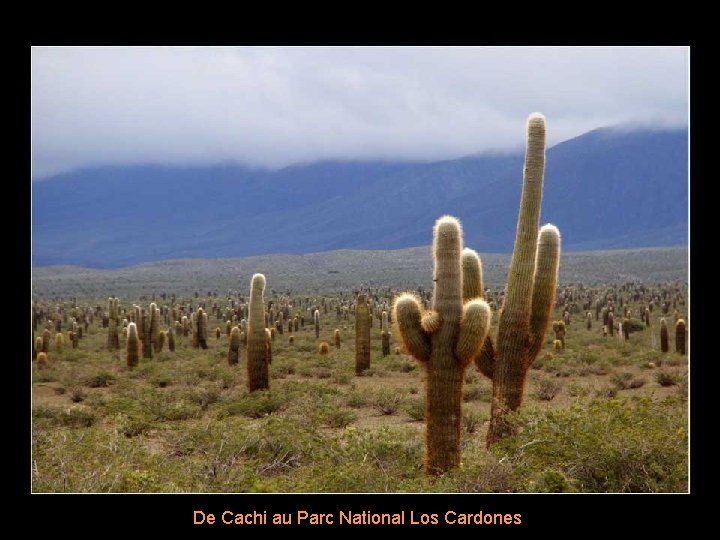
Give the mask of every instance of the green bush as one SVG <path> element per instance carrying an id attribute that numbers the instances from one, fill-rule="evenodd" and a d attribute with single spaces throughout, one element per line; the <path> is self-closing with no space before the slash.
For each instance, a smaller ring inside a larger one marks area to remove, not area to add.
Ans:
<path id="1" fill-rule="evenodd" d="M 527 409 L 515 417 L 517 434 L 501 441 L 491 450 L 512 464 L 515 472 L 515 490 L 528 492 L 554 490 L 589 492 L 687 492 L 688 460 L 687 401 L 681 397 L 673 396 L 659 402 L 648 399 L 595 401 L 589 404 L 576 404 L 566 409 L 554 410 Z M 546 467 L 552 463 L 551 473 Z"/>

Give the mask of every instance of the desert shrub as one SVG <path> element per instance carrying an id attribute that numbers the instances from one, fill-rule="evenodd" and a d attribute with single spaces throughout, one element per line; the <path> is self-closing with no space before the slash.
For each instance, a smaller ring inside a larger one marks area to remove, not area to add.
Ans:
<path id="1" fill-rule="evenodd" d="M 599 398 L 607 398 L 605 399 L 615 398 L 617 395 L 617 387 L 607 385 L 599 388 L 595 391 L 595 396 Z"/>
<path id="2" fill-rule="evenodd" d="M 576 404 L 566 409 L 550 410 L 527 409 L 516 416 L 517 434 L 501 441 L 490 449 L 513 466 L 515 473 L 515 489 L 519 491 L 542 491 L 553 490 L 591 492 L 681 492 L 687 490 L 688 468 L 687 439 L 687 402 L 684 398 L 672 397 L 659 402 L 649 399 L 595 401 L 589 404 Z"/>
<path id="3" fill-rule="evenodd" d="M 357 414 L 351 410 L 335 407 L 331 407 L 323 412 L 322 418 L 324 423 L 329 426 L 335 428 L 344 428 L 353 423 L 357 418 Z"/>
<path id="4" fill-rule="evenodd" d="M 661 371 L 656 374 L 656 380 L 660 385 L 664 387 L 673 386 L 677 385 L 679 381 L 679 377 L 674 373 L 665 371 Z"/>
<path id="5" fill-rule="evenodd" d="M 413 400 L 405 409 L 409 417 L 414 421 L 424 421 L 425 417 L 425 403 L 420 400 Z"/>
<path id="6" fill-rule="evenodd" d="M 69 395 L 70 398 L 73 403 L 79 403 L 83 401 L 87 398 L 87 393 L 83 387 L 79 386 L 74 386 L 70 388 Z"/>
<path id="7" fill-rule="evenodd" d="M 373 400 L 373 404 L 374 408 L 384 415 L 391 415 L 397 412 L 402 400 L 402 396 L 396 392 L 388 390 L 382 390 L 376 394 Z"/>
<path id="8" fill-rule="evenodd" d="M 626 389 L 630 387 L 630 383 L 633 378 L 633 374 L 629 372 L 624 372 L 620 374 L 616 373 L 611 376 L 610 381 L 613 384 L 620 390 Z"/>
<path id="9" fill-rule="evenodd" d="M 481 427 L 485 419 L 483 415 L 477 413 L 466 409 L 463 413 L 462 419 L 463 427 L 466 432 L 470 434 L 475 433 L 477 429 Z"/>
<path id="10" fill-rule="evenodd" d="M 465 402 L 478 401 L 489 402 L 492 396 L 492 392 L 490 388 L 485 386 L 475 385 L 468 385 L 463 388 L 463 399 Z"/>
<path id="11" fill-rule="evenodd" d="M 369 398 L 360 392 L 354 390 L 349 392 L 346 398 L 345 402 L 347 406 L 354 408 L 361 408 L 365 406 L 369 403 Z"/>
<path id="12" fill-rule="evenodd" d="M 257 391 L 248 394 L 244 394 L 234 401 L 227 405 L 225 409 L 228 414 L 233 415 L 240 414 L 252 418 L 260 418 L 281 410 L 286 406 L 286 400 L 281 394 L 268 391 Z"/>
<path id="13" fill-rule="evenodd" d="M 49 407 L 38 407 L 33 409 L 33 419 L 45 422 L 51 426 L 60 426 L 73 428 L 84 427 L 89 427 L 96 423 L 96 416 L 90 411 L 85 408 L 74 406 L 67 409 L 61 409 Z"/>
<path id="14" fill-rule="evenodd" d="M 535 393 L 535 397 L 540 400 L 549 401 L 558 395 L 562 388 L 562 384 L 554 379 L 544 378 L 539 381 Z"/>

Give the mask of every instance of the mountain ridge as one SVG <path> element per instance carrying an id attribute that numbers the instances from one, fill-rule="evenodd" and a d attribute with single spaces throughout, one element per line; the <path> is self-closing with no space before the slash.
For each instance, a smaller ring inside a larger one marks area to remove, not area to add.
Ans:
<path id="1" fill-rule="evenodd" d="M 396 249 L 429 244 L 433 221 L 446 212 L 459 217 L 464 225 L 466 244 L 480 251 L 506 253 L 512 249 L 522 177 L 522 154 L 499 152 L 431 162 L 376 160 L 329 160 L 269 170 L 228 163 L 206 166 L 129 165 L 88 168 L 33 182 L 32 237 L 33 266 L 68 264 L 101 268 L 111 268 L 164 259 L 238 257 L 276 253 L 296 254 L 339 249 Z M 548 148 L 542 221 L 559 225 L 565 249 L 603 249 L 687 244 L 687 133 L 685 129 L 662 130 L 601 128 Z"/>

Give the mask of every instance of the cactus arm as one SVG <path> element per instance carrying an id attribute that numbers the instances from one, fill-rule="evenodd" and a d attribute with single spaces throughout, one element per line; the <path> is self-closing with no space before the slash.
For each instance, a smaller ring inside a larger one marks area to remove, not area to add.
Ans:
<path id="1" fill-rule="evenodd" d="M 409 293 L 403 293 L 397 299 L 393 307 L 395 324 L 397 324 L 400 337 L 405 347 L 412 356 L 419 360 L 424 362 L 429 360 L 431 351 L 430 340 L 427 334 L 423 332 L 421 324 L 421 309 L 419 299 L 415 296 Z"/>
<path id="2" fill-rule="evenodd" d="M 528 119 L 527 136 L 527 146 L 525 158 L 523 186 L 514 249 L 509 268 L 505 302 L 500 316 L 498 328 L 498 345 L 502 356 L 515 356 L 513 352 L 519 345 L 518 340 L 527 340 L 531 305 L 540 212 L 541 205 L 545 155 L 545 120 L 541 115 L 533 115 Z"/>
<path id="3" fill-rule="evenodd" d="M 542 227 L 538 238 L 536 267 L 534 279 L 530 325 L 530 345 L 526 367 L 530 366 L 537 356 L 542 346 L 552 311 L 557 285 L 560 257 L 560 232 L 554 225 L 548 224 Z"/>
<path id="4" fill-rule="evenodd" d="M 441 314 L 436 311 L 432 310 L 428 310 L 421 316 L 421 327 L 423 332 L 427 334 L 432 334 L 436 332 L 440 329 L 442 322 Z"/>
<path id="5" fill-rule="evenodd" d="M 458 339 L 455 348 L 455 354 L 460 362 L 461 366 L 465 366 L 471 362 L 473 358 L 478 355 L 482 347 L 488 332 L 491 315 L 490 308 L 484 300 L 478 298 L 467 302 L 464 306 L 458 335 Z"/>
<path id="6" fill-rule="evenodd" d="M 465 302 L 477 298 L 484 299 L 483 274 L 481 259 L 475 251 L 469 248 L 465 248 L 462 252 L 462 256 L 461 260 L 462 264 L 463 288 L 463 301 Z"/>
<path id="7" fill-rule="evenodd" d="M 494 375 L 495 365 L 495 352 L 493 342 L 491 336 L 488 334 L 485 340 L 482 348 L 479 354 L 475 357 L 474 361 L 477 368 L 482 374 L 492 380 Z"/>

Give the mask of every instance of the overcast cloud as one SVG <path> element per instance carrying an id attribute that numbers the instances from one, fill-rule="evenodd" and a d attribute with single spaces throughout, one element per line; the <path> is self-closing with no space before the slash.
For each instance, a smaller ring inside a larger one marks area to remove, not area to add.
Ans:
<path id="1" fill-rule="evenodd" d="M 447 47 L 436 48 L 314 47 L 280 48 L 36 47 L 32 49 L 32 153 L 34 178 L 83 166 L 125 163 L 162 163 L 187 164 L 232 161 L 275 167 L 302 161 L 331 158 L 386 158 L 433 159 L 452 158 L 483 151 L 522 148 L 527 115 L 538 110 L 547 116 L 550 145 L 602 126 L 637 123 L 671 126 L 687 125 L 689 52 L 686 47 L 631 48 L 523 48 Z"/>

